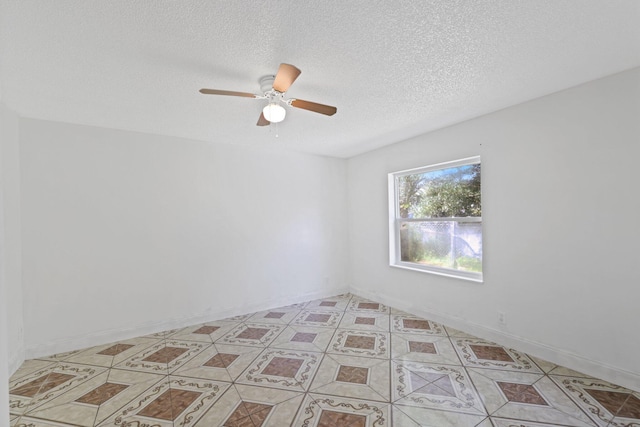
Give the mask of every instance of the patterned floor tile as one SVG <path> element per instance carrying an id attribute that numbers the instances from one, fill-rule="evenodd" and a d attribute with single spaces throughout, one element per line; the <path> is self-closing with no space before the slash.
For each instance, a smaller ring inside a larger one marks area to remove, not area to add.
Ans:
<path id="1" fill-rule="evenodd" d="M 290 326 L 324 327 L 329 328 L 337 328 L 341 320 L 344 313 L 342 311 L 320 310 L 305 310 L 307 309 L 301 311 L 295 319 L 291 322 Z"/>
<path id="2" fill-rule="evenodd" d="M 44 357 L 40 357 L 37 359 L 44 360 L 60 362 L 65 361 L 70 357 L 83 351 L 85 350 L 83 349 L 80 349 L 76 350 L 65 352 L 55 354 L 50 356 Z"/>
<path id="3" fill-rule="evenodd" d="M 170 337 L 174 340 L 196 341 L 210 344 L 222 337 L 238 324 L 231 322 L 214 321 L 200 324 L 184 328 L 180 330 Z"/>
<path id="4" fill-rule="evenodd" d="M 471 334 L 456 329 L 445 325 L 445 329 L 448 335 L 452 338 L 462 338 L 479 339 L 479 338 Z"/>
<path id="5" fill-rule="evenodd" d="M 262 323 L 242 323 L 237 325 L 223 336 L 214 342 L 217 344 L 230 345 L 242 345 L 260 347 L 266 347 L 284 330 L 285 325 Z"/>
<path id="6" fill-rule="evenodd" d="M 389 333 L 352 330 L 344 330 L 338 329 L 335 334 L 327 350 L 327 353 L 367 357 L 386 358 L 390 358 L 389 339 Z"/>
<path id="7" fill-rule="evenodd" d="M 177 425 L 187 425 L 198 421 L 232 384 L 207 380 L 171 376 L 148 389 L 124 406 L 119 409 L 105 421 L 99 425 L 100 427 L 113 426 L 144 426 L 167 427 Z"/>
<path id="8" fill-rule="evenodd" d="M 216 344 L 198 354 L 173 373 L 180 376 L 232 382 L 250 365 L 263 350 L 262 348 Z"/>
<path id="9" fill-rule="evenodd" d="M 21 415 L 40 407 L 71 389 L 80 385 L 106 370 L 106 368 L 62 362 L 33 372 L 9 383 L 9 409 L 11 413 Z"/>
<path id="10" fill-rule="evenodd" d="M 142 338 L 162 339 L 166 339 L 170 337 L 182 329 L 178 328 L 176 329 L 172 329 L 158 332 L 143 336 Z"/>
<path id="11" fill-rule="evenodd" d="M 328 345 L 332 338 L 334 333 L 334 329 L 297 326 L 289 326 L 268 346 L 271 348 L 275 348 L 295 350 L 301 350 L 317 352 L 323 352 L 327 349 Z"/>
<path id="12" fill-rule="evenodd" d="M 58 363 L 58 361 L 34 359 L 26 360 L 10 378 L 10 384 L 25 376 L 32 374 L 32 373 L 50 368 Z"/>
<path id="13" fill-rule="evenodd" d="M 383 304 L 365 299 L 357 298 L 353 297 L 349 303 L 345 311 L 365 314 L 366 313 L 371 314 L 376 313 L 385 314 L 389 314 L 390 308 Z"/>
<path id="14" fill-rule="evenodd" d="M 386 402 L 390 402 L 390 369 L 389 360 L 360 357 L 336 355 L 326 355 L 323 360 L 310 387 L 310 392 L 344 397 L 357 396 L 363 399 Z"/>
<path id="15" fill-rule="evenodd" d="M 344 311 L 346 308 L 351 298 L 349 297 L 338 297 L 333 298 L 329 298 L 317 300 L 312 301 L 306 304 L 305 309 L 311 311 L 321 310 L 340 311 Z"/>
<path id="16" fill-rule="evenodd" d="M 91 427 L 103 421 L 115 411 L 132 400 L 141 393 L 166 379 L 164 375 L 153 374 L 115 369 L 111 369 L 99 374 L 56 398 L 51 399 L 44 404 L 33 410 L 28 411 L 27 415 L 31 417 Z"/>
<path id="17" fill-rule="evenodd" d="M 271 349 L 267 349 L 256 358 L 249 366 L 236 380 L 237 384 L 257 385 L 295 391 L 304 391 L 308 390 L 312 379 L 319 366 L 323 356 L 322 353 L 318 353 L 302 351 Z"/>
<path id="18" fill-rule="evenodd" d="M 490 422 L 484 422 L 486 416 L 422 408 L 418 407 L 394 404 L 392 407 L 393 413 L 393 427 L 443 427 L 447 426 L 456 427 L 493 427 Z"/>
<path id="19" fill-rule="evenodd" d="M 252 323 L 273 323 L 285 325 L 289 324 L 301 311 L 297 309 L 273 309 L 255 313 L 254 315 L 247 320 L 247 322 Z"/>
<path id="20" fill-rule="evenodd" d="M 73 425 L 65 423 L 61 423 L 53 421 L 38 419 L 26 416 L 23 416 L 18 419 L 14 420 L 10 423 L 10 427 L 77 427 Z"/>
<path id="21" fill-rule="evenodd" d="M 464 367 L 451 365 L 441 365 L 411 362 L 404 362 L 392 361 L 392 386 L 394 404 L 447 411 L 452 411 L 470 414 L 487 416 L 484 406 Z"/>
<path id="22" fill-rule="evenodd" d="M 293 420 L 304 397 L 303 393 L 299 392 L 273 389 L 238 384 L 234 387 L 231 387 L 194 426 L 198 427 L 224 426 L 229 427 L 276 427 L 289 426 Z"/>
<path id="23" fill-rule="evenodd" d="M 447 336 L 444 326 L 438 323 L 428 320 L 412 316 L 393 315 L 391 318 L 391 331 L 397 333 L 406 333 L 430 335 Z"/>
<path id="24" fill-rule="evenodd" d="M 391 334 L 391 355 L 392 359 L 430 363 L 461 365 L 461 362 L 455 350 L 448 337 L 422 335 L 420 334 Z"/>
<path id="25" fill-rule="evenodd" d="M 343 329 L 364 330 L 370 331 L 389 332 L 390 330 L 390 322 L 389 315 L 376 313 L 346 312 L 340 323 L 339 328 Z"/>
<path id="26" fill-rule="evenodd" d="M 464 366 L 471 367 L 480 367 L 507 370 L 520 372 L 543 373 L 540 369 L 527 355 L 521 352 L 501 346 L 492 342 L 479 339 L 461 338 L 452 338 L 451 340 Z"/>
<path id="27" fill-rule="evenodd" d="M 115 365 L 145 349 L 157 344 L 165 342 L 161 339 L 141 338 L 133 338 L 133 339 L 121 341 L 117 343 L 113 343 L 91 347 L 73 355 L 66 360 L 69 362 L 86 364 L 105 367 L 111 367 Z"/>
<path id="28" fill-rule="evenodd" d="M 495 417 L 489 417 L 492 424 L 489 426 L 496 427 L 566 427 L 566 424 L 553 424 L 549 423 L 532 421 L 522 420 L 517 420 Z M 590 425 L 595 426 L 595 423 Z"/>
<path id="29" fill-rule="evenodd" d="M 547 377 L 541 374 L 513 372 L 491 369 L 470 368 L 468 371 L 490 415 L 499 418 L 507 418 L 573 426 L 594 426 L 588 416 L 574 403 Z"/>
<path id="30" fill-rule="evenodd" d="M 122 426 L 132 427 L 255 427 L 259 426 L 320 427 L 576 427 L 640 427 L 640 394 L 592 377 L 365 298 L 346 294 L 161 332 L 127 340 L 26 361 L 10 379 L 10 427 L 38 427 Z"/>
<path id="31" fill-rule="evenodd" d="M 390 405 L 382 402 L 375 402 L 350 398 L 345 398 L 316 394 L 309 394 L 305 399 L 292 426 L 317 427 L 333 427 L 337 426 L 352 427 L 382 427 L 391 426 L 390 411 Z"/>
<path id="32" fill-rule="evenodd" d="M 183 341 L 169 339 L 163 340 L 152 346 L 147 348 L 115 365 L 116 368 L 162 374 L 166 375 L 176 370 L 194 356 L 204 350 L 212 346 L 212 344 L 190 341 Z"/>
<path id="33" fill-rule="evenodd" d="M 602 380 L 591 378 L 572 377 L 556 375 L 550 375 L 551 379 L 567 393 L 599 426 L 623 427 L 640 426 L 640 394 Z"/>

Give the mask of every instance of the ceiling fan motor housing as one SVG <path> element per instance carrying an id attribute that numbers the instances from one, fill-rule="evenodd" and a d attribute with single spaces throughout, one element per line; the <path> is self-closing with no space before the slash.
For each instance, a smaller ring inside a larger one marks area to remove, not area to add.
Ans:
<path id="1" fill-rule="evenodd" d="M 268 75 L 261 77 L 259 80 L 260 85 L 260 89 L 263 94 L 265 94 L 273 89 L 273 84 L 275 80 L 275 75 Z"/>

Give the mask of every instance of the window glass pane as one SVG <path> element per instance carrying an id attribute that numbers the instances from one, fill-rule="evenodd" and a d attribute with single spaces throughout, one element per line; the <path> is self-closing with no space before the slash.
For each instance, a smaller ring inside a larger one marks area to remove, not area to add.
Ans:
<path id="1" fill-rule="evenodd" d="M 430 171 L 422 173 L 397 176 L 396 181 L 398 192 L 398 206 L 400 218 L 438 218 L 461 217 L 481 217 L 481 167 L 479 163 Z"/>
<path id="2" fill-rule="evenodd" d="M 482 273 L 482 225 L 478 222 L 436 221 L 426 222 L 400 222 L 400 249 L 401 261 L 421 264 L 429 266 Z"/>

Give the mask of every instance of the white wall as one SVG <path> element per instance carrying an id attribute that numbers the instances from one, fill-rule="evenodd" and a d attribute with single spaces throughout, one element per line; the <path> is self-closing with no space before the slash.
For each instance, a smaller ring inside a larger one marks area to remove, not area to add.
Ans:
<path id="1" fill-rule="evenodd" d="M 20 205 L 19 182 L 18 141 L 18 116 L 8 109 L 0 101 L 0 402 L 8 402 L 8 383 L 10 375 L 17 369 L 24 359 L 23 341 L 21 267 L 20 258 L 21 253 L 20 242 Z M 0 425 L 7 423 L 9 418 L 7 405 L 0 404 Z"/>
<path id="2" fill-rule="evenodd" d="M 174 327 L 347 291 L 346 161 L 281 151 L 192 141 L 177 138 L 26 119 L 20 120 L 25 331 L 27 355 L 33 357 Z"/>
<path id="3" fill-rule="evenodd" d="M 640 322 L 640 271 L 638 267 L 640 248 L 640 200 L 638 196 L 640 147 L 640 69 L 636 69 L 580 86 L 349 159 L 348 164 L 351 281 L 356 292 L 531 353 L 640 390 L 640 378 L 638 326 Z M 484 284 L 388 267 L 388 230 L 387 173 L 466 157 L 482 155 L 484 262 Z M 505 311 L 508 326 L 501 328 L 497 321 L 497 311 Z"/>
<path id="4" fill-rule="evenodd" d="M 24 360 L 23 311 L 22 289 L 21 238 L 20 187 L 19 154 L 19 119 L 17 114 L 3 106 L 0 106 L 0 122 L 2 145 L 1 175 L 3 196 L 4 256 L 4 264 L 3 273 L 7 295 L 7 305 L 9 357 L 9 372 L 14 372 Z"/>

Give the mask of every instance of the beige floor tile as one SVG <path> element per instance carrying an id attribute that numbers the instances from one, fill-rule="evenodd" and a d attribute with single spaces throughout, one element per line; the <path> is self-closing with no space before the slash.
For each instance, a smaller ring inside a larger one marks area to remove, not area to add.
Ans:
<path id="1" fill-rule="evenodd" d="M 181 376 L 232 382 L 249 366 L 263 350 L 262 348 L 243 346 L 237 346 L 217 344 L 206 349 L 187 362 L 172 374 Z"/>
<path id="2" fill-rule="evenodd" d="M 106 370 L 106 368 L 62 362 L 33 372 L 14 381 L 9 384 L 9 409 L 11 413 L 22 415 L 37 408 L 85 382 Z"/>
<path id="3" fill-rule="evenodd" d="M 392 361 L 392 368 L 391 373 L 393 394 L 392 399 L 394 404 L 446 411 L 452 411 L 475 415 L 487 416 L 484 406 L 465 368 L 461 366 L 431 364 L 414 362 Z"/>
<path id="4" fill-rule="evenodd" d="M 163 342 L 162 339 L 143 338 L 141 337 L 108 344 L 91 347 L 73 355 L 67 359 L 68 362 L 79 363 L 105 367 L 111 367 L 136 354 L 152 346 Z"/>
<path id="5" fill-rule="evenodd" d="M 323 360 L 317 372 L 309 390 L 313 393 L 346 397 L 356 396 L 363 399 L 375 401 L 390 402 L 390 360 L 338 355 L 326 355 Z"/>
<path id="6" fill-rule="evenodd" d="M 397 333 L 405 333 L 431 335 L 446 336 L 448 335 L 443 325 L 429 320 L 413 316 L 392 315 L 391 318 L 391 331 Z"/>
<path id="7" fill-rule="evenodd" d="M 236 380 L 237 384 L 257 385 L 299 392 L 307 391 L 323 357 L 322 353 L 303 351 L 273 349 L 269 348 L 262 352 Z"/>
<path id="8" fill-rule="evenodd" d="M 170 339 L 160 341 L 156 344 L 130 357 L 115 365 L 116 368 L 161 374 L 166 375 L 176 370 L 193 357 L 204 350 L 211 347 L 213 344 L 191 341 L 174 340 Z"/>
<path id="9" fill-rule="evenodd" d="M 345 312 L 345 313 L 338 327 L 342 329 L 365 330 L 369 331 L 390 332 L 390 321 L 389 314 L 352 312 Z"/>
<path id="10" fill-rule="evenodd" d="M 588 416 L 560 390 L 560 388 L 544 375 L 520 372 L 513 372 L 491 369 L 469 368 L 468 372 L 490 415 L 499 418 L 507 418 L 582 427 L 593 425 Z"/>
<path id="11" fill-rule="evenodd" d="M 151 334 L 127 340 L 26 361 L 10 379 L 10 427 L 77 427 L 81 426 L 196 427 L 387 427 L 625 427 L 640 426 L 640 394 L 466 333 L 359 296 L 344 294 Z"/>
<path id="12" fill-rule="evenodd" d="M 541 369 L 524 353 L 497 344 L 487 340 L 464 338 L 450 338 L 464 366 L 470 367 L 487 368 L 513 371 L 518 372 L 543 373 Z"/>
<path id="13" fill-rule="evenodd" d="M 281 332 L 285 329 L 286 325 L 263 323 L 242 323 L 237 325 L 223 336 L 215 341 L 216 344 L 231 345 L 242 345 L 260 347 L 266 347 L 279 336 Z"/>
<path id="14" fill-rule="evenodd" d="M 170 337 L 173 340 L 180 340 L 204 342 L 210 344 L 223 336 L 231 330 L 237 323 L 229 322 L 214 321 L 183 328 Z"/>
<path id="15" fill-rule="evenodd" d="M 334 333 L 334 329 L 309 327 L 301 326 L 288 326 L 268 347 L 273 348 L 311 351 L 314 352 L 323 352 L 327 349 L 328 345 L 332 338 Z"/>
<path id="16" fill-rule="evenodd" d="M 566 393 L 570 396 L 573 401 L 585 411 L 598 426 L 623 427 L 640 426 L 640 393 L 629 390 L 623 387 L 612 384 L 606 381 L 591 378 L 550 375 L 549 377 Z"/>
<path id="17" fill-rule="evenodd" d="M 293 426 L 315 426 L 322 422 L 326 425 L 331 426 L 335 425 L 373 427 L 380 427 L 391 426 L 391 409 L 388 403 L 370 401 L 353 398 L 345 398 L 312 393 L 306 396 L 301 406 Z"/>
<path id="18" fill-rule="evenodd" d="M 447 411 L 428 409 L 412 406 L 393 404 L 393 427 L 442 427 L 446 426 L 455 427 L 492 427 L 490 422 L 485 422 L 485 416 Z"/>
<path id="19" fill-rule="evenodd" d="M 249 323 L 272 323 L 286 325 L 290 323 L 302 310 L 298 309 L 274 309 L 258 312 L 251 316 L 247 321 Z"/>
<path id="20" fill-rule="evenodd" d="M 289 426 L 294 418 L 304 397 L 304 393 L 292 391 L 277 390 L 261 387 L 242 385 L 236 385 L 235 387 L 231 387 L 195 425 L 201 427 L 221 426 L 225 425 L 234 426 L 247 426 L 276 427 Z"/>
<path id="21" fill-rule="evenodd" d="M 320 327 L 333 328 L 337 328 L 344 314 L 342 311 L 324 310 L 308 310 L 304 309 L 297 316 L 290 324 L 292 326 Z"/>
<path id="22" fill-rule="evenodd" d="M 54 399 L 50 400 L 36 409 L 29 411 L 27 416 L 91 427 L 101 422 L 115 411 L 128 403 L 141 393 L 166 379 L 164 375 L 153 374 L 147 373 L 113 369 L 103 372 Z"/>
<path id="23" fill-rule="evenodd" d="M 170 376 L 147 390 L 116 411 L 113 415 L 98 425 L 102 427 L 118 425 L 123 426 L 140 426 L 171 427 L 175 425 L 192 425 L 204 416 L 207 412 L 232 384 L 229 383 L 199 379 Z"/>
<path id="24" fill-rule="evenodd" d="M 389 333 L 354 330 L 350 330 L 337 329 L 327 351 L 327 353 L 366 357 L 383 358 L 390 358 L 390 347 Z"/>
<path id="25" fill-rule="evenodd" d="M 420 334 L 403 334 L 397 333 L 391 335 L 391 355 L 392 359 L 430 363 L 460 365 L 462 364 L 453 346 L 448 337 L 424 335 Z"/>

